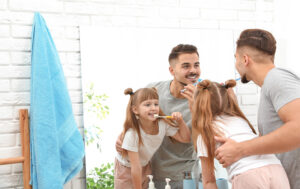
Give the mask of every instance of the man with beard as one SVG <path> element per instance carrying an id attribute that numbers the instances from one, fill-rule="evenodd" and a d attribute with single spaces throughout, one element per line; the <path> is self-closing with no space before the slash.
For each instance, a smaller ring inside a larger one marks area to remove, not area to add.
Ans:
<path id="1" fill-rule="evenodd" d="M 236 56 L 236 67 L 242 78 L 242 82 L 246 83 L 252 80 L 256 84 L 261 87 L 261 95 L 258 113 L 258 127 L 261 135 L 263 136 L 250 140 L 244 142 L 238 143 L 230 139 L 216 137 L 216 140 L 224 144 L 216 150 L 216 157 L 223 166 L 227 167 L 241 158 L 252 155 L 267 154 L 275 153 L 281 162 L 288 176 L 290 184 L 292 189 L 300 189 L 300 98 L 300 79 L 297 75 L 287 70 L 274 67 L 274 57 L 276 49 L 276 40 L 270 32 L 258 29 L 249 29 L 242 32 L 237 42 Z M 276 188 L 274 185 L 267 188 Z M 267 181 L 268 178 L 263 178 Z"/>
<path id="2" fill-rule="evenodd" d="M 159 97 L 159 106 L 166 115 L 171 115 L 172 112 L 180 112 L 182 115 L 185 122 L 191 130 L 191 113 L 190 108 L 193 101 L 192 97 L 195 86 L 193 84 L 198 81 L 200 74 L 200 69 L 199 56 L 196 46 L 185 44 L 180 44 L 174 47 L 169 55 L 169 70 L 174 80 L 162 81 L 149 84 L 147 87 L 154 87 L 157 89 Z M 166 184 L 165 178 L 169 178 L 172 180 L 170 183 L 172 189 L 181 189 L 183 186 L 183 171 L 192 171 L 193 166 L 197 165 L 197 159 L 192 143 L 183 143 L 172 141 L 169 137 L 165 137 L 163 142 L 152 158 L 151 163 L 152 174 L 154 178 L 155 186 L 158 189 L 164 189 Z M 122 152 L 120 135 L 116 144 L 116 148 L 118 152 Z"/>
<path id="3" fill-rule="evenodd" d="M 166 115 L 171 115 L 172 112 L 181 112 L 184 120 L 191 130 L 191 115 L 190 108 L 192 101 L 192 96 L 194 89 L 193 83 L 196 83 L 200 75 L 200 69 L 199 56 L 196 46 L 184 44 L 180 44 L 173 48 L 169 56 L 169 70 L 174 80 L 162 81 L 150 84 L 146 87 L 154 87 L 157 89 L 159 96 L 159 106 Z M 171 141 L 170 137 L 165 137 L 162 144 L 153 157 L 151 163 L 152 169 L 152 173 L 154 177 L 155 187 L 159 189 L 163 189 L 165 186 L 165 178 L 169 178 L 172 180 L 170 184 L 172 189 L 177 189 L 182 188 L 183 172 L 186 171 L 191 171 L 196 162 L 197 157 L 194 153 L 194 149 L 192 143 L 182 143 Z"/>

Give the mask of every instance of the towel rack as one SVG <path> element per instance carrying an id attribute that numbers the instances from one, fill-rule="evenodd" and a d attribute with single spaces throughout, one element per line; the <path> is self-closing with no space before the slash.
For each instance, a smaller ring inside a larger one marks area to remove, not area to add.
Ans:
<path id="1" fill-rule="evenodd" d="M 20 109 L 19 111 L 20 129 L 21 139 L 22 151 L 22 155 L 21 157 L 17 157 L 2 159 L 0 159 L 0 165 L 9 164 L 22 163 L 23 165 L 23 179 L 24 189 L 30 189 L 33 187 L 29 184 L 30 178 L 30 144 L 29 127 L 28 110 L 26 109 Z"/>

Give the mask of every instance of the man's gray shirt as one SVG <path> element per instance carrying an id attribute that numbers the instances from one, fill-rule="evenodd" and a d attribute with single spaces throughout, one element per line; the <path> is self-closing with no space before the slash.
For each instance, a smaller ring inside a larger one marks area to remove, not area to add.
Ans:
<path id="1" fill-rule="evenodd" d="M 165 178 L 169 178 L 174 181 L 182 181 L 184 171 L 192 171 L 192 167 L 193 167 L 197 158 L 193 147 L 192 143 L 181 143 L 176 141 L 172 142 L 169 137 L 165 137 L 162 144 L 153 157 L 151 163 L 154 179 L 159 180 L 164 180 Z M 172 112 L 180 112 L 182 115 L 184 120 L 189 128 L 191 129 L 191 115 L 187 99 L 176 98 L 171 95 L 170 88 L 171 80 L 167 81 L 163 81 L 149 84 L 147 87 L 154 87 L 157 89 L 159 96 L 159 106 L 163 112 L 167 115 L 171 115 Z"/>
<path id="2" fill-rule="evenodd" d="M 279 128 L 284 124 L 280 118 L 278 112 L 283 106 L 292 101 L 296 99 L 300 98 L 300 79 L 297 75 L 287 70 L 278 68 L 274 68 L 269 71 L 265 79 L 261 89 L 261 94 L 259 107 L 258 112 L 258 128 L 261 135 L 265 135 Z M 276 154 L 283 166 L 288 176 L 290 184 L 292 189 L 300 189 L 300 148 L 289 152 L 278 154 Z"/>

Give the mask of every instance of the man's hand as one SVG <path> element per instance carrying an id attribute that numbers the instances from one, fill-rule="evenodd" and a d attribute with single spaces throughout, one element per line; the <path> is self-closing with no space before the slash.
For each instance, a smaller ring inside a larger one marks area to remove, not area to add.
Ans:
<path id="1" fill-rule="evenodd" d="M 196 90 L 196 86 L 195 86 L 192 84 L 188 84 L 188 85 L 183 88 L 185 88 L 184 92 L 181 93 L 181 95 L 187 99 L 189 103 L 189 107 L 192 112 L 192 108 L 194 100 L 194 91 Z"/>
<path id="2" fill-rule="evenodd" d="M 122 139 L 122 134 L 120 134 L 117 139 L 115 146 L 118 153 L 122 153 L 124 149 L 122 147 L 122 141 L 123 137 Z"/>
<path id="3" fill-rule="evenodd" d="M 235 141 L 231 139 L 223 137 L 215 137 L 216 142 L 224 143 L 215 151 L 215 157 L 219 162 L 225 168 L 229 166 L 243 157 L 241 151 L 240 144 Z"/>

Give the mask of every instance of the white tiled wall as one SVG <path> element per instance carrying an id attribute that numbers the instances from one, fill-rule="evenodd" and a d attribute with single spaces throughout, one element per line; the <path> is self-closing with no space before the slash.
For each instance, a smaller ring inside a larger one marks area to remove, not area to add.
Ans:
<path id="1" fill-rule="evenodd" d="M 37 0 L 0 0 L 0 158 L 19 156 L 21 153 L 18 117 L 18 110 L 22 108 L 29 108 L 30 102 L 30 66 L 31 28 L 34 12 L 39 11 L 45 19 L 55 41 L 63 66 L 78 126 L 82 133 L 83 127 L 82 89 L 81 85 L 79 25 L 121 26 L 179 28 L 194 28 L 232 30 L 237 38 L 241 30 L 248 28 L 258 27 L 272 30 L 274 0 L 49 0 L 45 1 Z M 238 85 L 237 91 L 239 102 L 252 123 L 256 125 L 256 114 L 258 99 L 258 89 L 254 84 Z M 22 166 L 18 164 L 0 166 L 0 188 L 22 188 Z M 83 169 L 72 181 L 65 185 L 65 189 L 85 189 L 85 173 Z"/>

